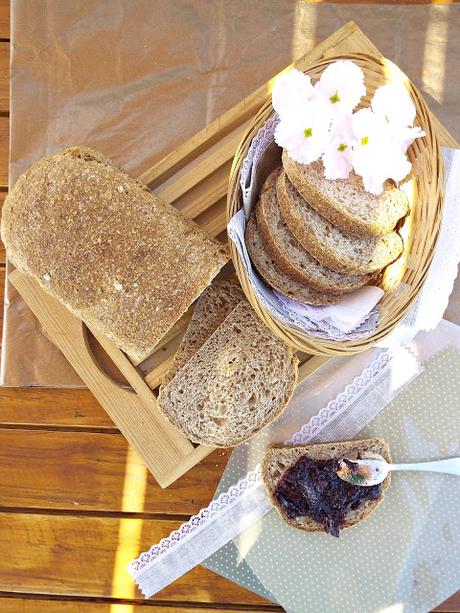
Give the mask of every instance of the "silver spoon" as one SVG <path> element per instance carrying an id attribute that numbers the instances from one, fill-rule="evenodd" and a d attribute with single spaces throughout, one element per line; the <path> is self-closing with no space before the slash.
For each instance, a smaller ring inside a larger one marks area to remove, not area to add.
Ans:
<path id="1" fill-rule="evenodd" d="M 384 481 L 390 471 L 408 470 L 409 471 L 428 471 L 445 473 L 449 474 L 460 475 L 460 457 L 431 462 L 408 464 L 389 464 L 383 457 L 378 454 L 372 454 L 372 457 L 360 459 L 350 459 L 344 458 L 340 463 L 340 467 L 337 474 L 341 479 L 353 485 L 366 486 L 376 485 Z"/>

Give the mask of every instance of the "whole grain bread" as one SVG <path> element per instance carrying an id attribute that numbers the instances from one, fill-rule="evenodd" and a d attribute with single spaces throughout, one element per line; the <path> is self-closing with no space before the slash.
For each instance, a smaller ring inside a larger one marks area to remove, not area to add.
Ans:
<path id="1" fill-rule="evenodd" d="M 335 226 L 316 211 L 300 194 L 290 181 L 286 173 L 280 173 L 277 182 L 277 194 L 282 216 L 292 233 L 304 248 L 315 258 L 326 266 L 336 271 L 351 274 L 373 274 L 395 261 L 403 251 L 403 242 L 397 231 L 378 237 L 357 237 L 346 233 Z"/>
<path id="2" fill-rule="evenodd" d="M 267 249 L 261 236 L 257 224 L 256 215 L 253 213 L 247 223 L 245 234 L 245 241 L 247 249 L 253 265 L 265 282 L 273 288 L 286 296 L 307 304 L 322 305 L 334 304 L 340 301 L 343 295 L 339 294 L 327 294 L 319 292 L 305 283 L 300 283 L 281 270 Z"/>
<path id="3" fill-rule="evenodd" d="M 295 162 L 284 149 L 282 156 L 283 166 L 290 180 L 295 187 L 314 209 L 343 231 L 358 236 L 381 236 L 392 231 L 397 223 L 409 211 L 408 200 L 403 192 L 387 181 L 383 194 L 376 196 L 365 191 L 361 178 L 352 171 L 348 179 L 329 180 L 325 178 L 322 162 L 319 161 L 306 165 Z"/>
<path id="4" fill-rule="evenodd" d="M 272 421 L 280 416 L 292 395 L 297 380 L 298 361 L 291 349 L 275 336 L 256 314 L 247 302 L 243 301 L 235 308 L 202 346 L 177 373 L 173 379 L 161 389 L 158 399 L 159 407 L 167 418 L 193 442 L 218 447 L 231 447 L 249 439 Z"/>
<path id="5" fill-rule="evenodd" d="M 235 282 L 228 280 L 215 280 L 203 293 L 198 300 L 194 310 L 192 318 L 175 355 L 171 368 L 163 379 L 162 386 L 163 388 L 187 362 L 214 332 L 230 313 L 244 299 L 244 294 L 240 286 Z"/>
<path id="6" fill-rule="evenodd" d="M 20 177 L 4 205 L 2 221 L 2 237 L 10 259 L 15 266 L 34 277 L 44 289 L 63 303 L 75 314 L 111 339 L 132 358 L 139 361 L 147 357 L 159 340 L 212 280 L 229 258 L 226 248 L 168 204 L 162 201 L 146 187 L 115 166 L 108 158 L 86 147 L 73 147 L 36 163 Z"/>
<path id="7" fill-rule="evenodd" d="M 256 209 L 257 223 L 267 251 L 276 263 L 278 268 L 300 283 L 306 283 L 311 287 L 321 292 L 337 294 L 350 292 L 361 287 L 370 281 L 371 275 L 361 275 L 340 273 L 325 266 L 316 260 L 297 240 L 292 233 L 281 215 L 277 195 L 276 184 L 279 173 L 278 169 L 270 174 L 266 181 Z"/>
<path id="8" fill-rule="evenodd" d="M 287 445 L 276 445 L 266 450 L 262 465 L 262 477 L 270 500 L 284 521 L 296 528 L 311 532 L 324 531 L 323 525 L 306 516 L 302 516 L 292 519 L 286 516 L 275 497 L 276 486 L 282 475 L 302 457 L 304 456 L 317 461 L 332 459 L 355 458 L 358 453 L 370 452 L 380 454 L 386 461 L 391 462 L 391 457 L 388 445 L 381 439 L 356 440 L 291 446 Z M 384 494 L 390 484 L 390 476 L 388 476 L 382 484 L 382 494 L 377 500 L 365 501 L 356 510 L 350 510 L 345 519 L 344 529 L 350 527 L 360 522 L 371 514 L 383 500 Z"/>

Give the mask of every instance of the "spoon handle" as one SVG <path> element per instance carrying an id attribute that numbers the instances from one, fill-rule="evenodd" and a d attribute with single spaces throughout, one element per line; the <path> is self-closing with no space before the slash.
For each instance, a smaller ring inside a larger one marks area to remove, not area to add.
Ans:
<path id="1" fill-rule="evenodd" d="M 440 472 L 449 474 L 460 475 L 460 458 L 452 458 L 450 459 L 423 463 L 405 464 L 393 464 L 388 466 L 389 470 L 393 471 L 396 470 L 425 471 Z"/>

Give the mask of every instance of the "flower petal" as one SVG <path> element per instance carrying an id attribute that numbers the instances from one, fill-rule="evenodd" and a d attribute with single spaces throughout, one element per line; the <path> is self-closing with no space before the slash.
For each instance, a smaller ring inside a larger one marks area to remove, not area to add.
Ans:
<path id="1" fill-rule="evenodd" d="M 378 88 L 374 94 L 371 104 L 373 112 L 389 123 L 401 126 L 412 126 L 415 118 L 416 112 L 415 106 L 407 89 L 402 83 L 388 83 Z"/>
<path id="2" fill-rule="evenodd" d="M 364 75 L 361 69 L 350 60 L 339 60 L 329 65 L 323 72 L 319 81 L 314 88 L 323 96 L 325 103 L 333 107 L 334 111 L 351 112 L 359 102 L 362 97 L 366 92 L 364 81 Z"/>
<path id="3" fill-rule="evenodd" d="M 288 115 L 302 108 L 314 95 L 315 91 L 311 83 L 310 77 L 299 70 L 294 69 L 277 78 L 274 84 L 272 95 L 272 102 L 274 110 L 281 116 Z"/>

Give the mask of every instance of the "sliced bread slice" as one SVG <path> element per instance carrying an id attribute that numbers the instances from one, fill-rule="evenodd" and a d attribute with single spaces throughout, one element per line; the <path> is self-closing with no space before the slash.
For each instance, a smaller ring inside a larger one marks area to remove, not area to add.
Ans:
<path id="1" fill-rule="evenodd" d="M 383 439 L 365 439 L 346 441 L 293 446 L 285 445 L 277 445 L 270 448 L 266 451 L 262 464 L 262 477 L 270 500 L 284 521 L 294 527 L 311 532 L 325 530 L 325 526 L 317 521 L 306 515 L 299 516 L 294 518 L 288 517 L 283 507 L 276 496 L 277 486 L 286 471 L 292 467 L 303 457 L 316 461 L 321 461 L 333 459 L 354 458 L 359 454 L 367 452 L 379 454 L 391 463 L 390 449 Z M 388 476 L 382 484 L 378 499 L 364 501 L 355 509 L 350 509 L 345 516 L 343 528 L 348 528 L 358 523 L 370 515 L 384 499 L 384 493 L 390 485 L 390 476 Z M 361 487 L 349 485 L 352 488 Z"/>
<path id="2" fill-rule="evenodd" d="M 311 287 L 321 292 L 337 294 L 350 292 L 363 286 L 371 279 L 371 275 L 356 275 L 339 273 L 325 266 L 316 260 L 297 240 L 291 232 L 281 215 L 276 190 L 276 181 L 279 173 L 277 169 L 271 173 L 266 182 L 270 187 L 266 188 L 261 195 L 256 209 L 257 223 L 266 248 L 280 269 L 291 277 L 301 283 L 306 283 Z"/>
<path id="3" fill-rule="evenodd" d="M 407 198 L 403 192 L 388 182 L 383 193 L 377 196 L 365 191 L 361 178 L 352 172 L 348 179 L 330 180 L 325 178 L 322 162 L 318 161 L 307 165 L 296 162 L 290 158 L 285 149 L 282 156 L 283 166 L 290 180 L 303 197 L 322 215 L 345 232 L 359 236 L 381 236 L 392 231 L 397 223 L 408 211 L 409 207 Z"/>
<path id="4" fill-rule="evenodd" d="M 229 314 L 244 298 L 244 294 L 240 286 L 235 282 L 227 280 L 217 280 L 212 283 L 203 293 L 198 300 L 194 310 L 193 315 L 174 358 L 171 368 L 167 373 L 162 383 L 163 388 L 187 362 L 213 333 Z"/>
<path id="5" fill-rule="evenodd" d="M 358 237 L 345 233 L 319 214 L 299 193 L 290 181 L 286 173 L 280 173 L 277 182 L 277 195 L 282 215 L 292 233 L 305 249 L 315 258 L 326 266 L 339 272 L 353 273 L 362 275 L 376 273 L 397 259 L 403 251 L 403 241 L 397 232 L 392 232 L 380 237 Z"/>
<path id="6" fill-rule="evenodd" d="M 254 266 L 266 283 L 276 290 L 289 297 L 306 304 L 321 305 L 334 304 L 340 301 L 343 295 L 339 295 L 321 293 L 305 284 L 300 283 L 282 271 L 267 250 L 261 236 L 258 228 L 255 214 L 253 213 L 247 223 L 245 234 L 245 240 L 247 249 L 252 262 Z"/>
<path id="7" fill-rule="evenodd" d="M 292 395 L 297 379 L 298 361 L 291 349 L 275 336 L 256 314 L 245 300 L 237 306 L 204 344 L 190 359 L 169 384 L 160 390 L 158 404 L 165 416 L 193 442 L 218 447 L 231 447 L 249 439 L 272 421 L 280 416 Z"/>

